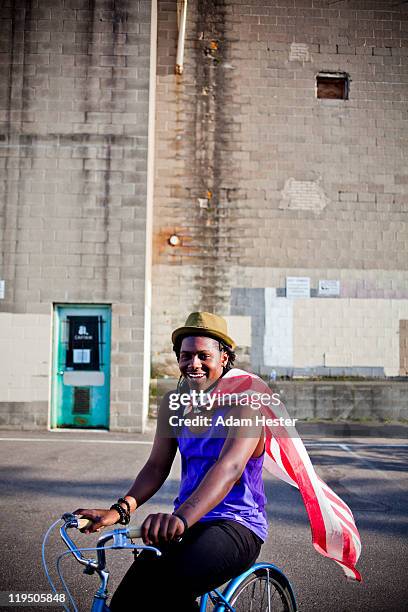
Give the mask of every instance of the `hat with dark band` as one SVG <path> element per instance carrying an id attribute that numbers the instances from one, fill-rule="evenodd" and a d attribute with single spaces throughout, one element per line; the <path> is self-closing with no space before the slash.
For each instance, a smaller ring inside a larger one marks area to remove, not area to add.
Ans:
<path id="1" fill-rule="evenodd" d="M 188 317 L 184 326 L 173 331 L 172 336 L 173 345 L 175 345 L 178 339 L 191 335 L 197 336 L 201 335 L 219 340 L 234 350 L 237 344 L 229 337 L 228 333 L 227 322 L 223 317 L 207 312 L 193 312 Z"/>

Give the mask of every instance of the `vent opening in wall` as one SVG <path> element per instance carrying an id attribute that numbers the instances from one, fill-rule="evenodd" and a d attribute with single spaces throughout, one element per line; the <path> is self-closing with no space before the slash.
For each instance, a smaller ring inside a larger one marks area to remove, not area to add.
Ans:
<path id="1" fill-rule="evenodd" d="M 78 414 L 89 414 L 90 410 L 90 387 L 74 387 L 74 396 L 73 413 Z"/>
<path id="2" fill-rule="evenodd" d="M 316 75 L 316 97 L 322 99 L 338 99 L 347 100 L 349 96 L 349 76 L 345 73 L 334 73 L 322 72 Z"/>

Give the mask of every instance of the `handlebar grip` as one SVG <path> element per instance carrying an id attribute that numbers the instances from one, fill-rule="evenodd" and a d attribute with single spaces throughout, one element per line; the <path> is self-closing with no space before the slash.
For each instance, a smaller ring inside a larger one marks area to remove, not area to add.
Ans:
<path id="1" fill-rule="evenodd" d="M 141 527 L 139 526 L 132 526 L 128 528 L 128 537 L 133 539 L 140 538 L 141 538 Z"/>
<path id="2" fill-rule="evenodd" d="M 79 530 L 83 530 L 88 528 L 93 524 L 92 521 L 86 518 L 78 518 L 78 528 Z"/>

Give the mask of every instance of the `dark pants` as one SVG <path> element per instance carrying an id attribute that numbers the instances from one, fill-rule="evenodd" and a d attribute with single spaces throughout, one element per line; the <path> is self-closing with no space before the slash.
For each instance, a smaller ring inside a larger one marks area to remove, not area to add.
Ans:
<path id="1" fill-rule="evenodd" d="M 259 555 L 262 540 L 250 530 L 236 522 L 228 520 L 218 520 L 209 522 L 196 523 L 186 533 L 181 542 L 174 542 L 161 546 L 162 556 L 158 557 L 150 551 L 143 551 L 136 559 L 126 574 L 112 598 L 110 609 L 115 612 L 123 612 L 127 610 L 137 612 L 169 610 L 176 609 L 180 612 L 191 612 L 199 609 L 195 601 L 196 597 L 221 585 L 250 567 Z"/>

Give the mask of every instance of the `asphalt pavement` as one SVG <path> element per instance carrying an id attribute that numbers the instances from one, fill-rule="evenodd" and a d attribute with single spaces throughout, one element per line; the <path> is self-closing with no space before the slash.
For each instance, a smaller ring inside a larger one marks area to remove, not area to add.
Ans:
<path id="1" fill-rule="evenodd" d="M 407 461 L 408 455 L 408 426 L 326 424 L 301 424 L 301 433 L 318 473 L 352 508 L 362 539 L 363 551 L 358 567 L 364 579 L 361 584 L 347 581 L 338 565 L 313 551 L 306 512 L 297 490 L 265 473 L 270 535 L 262 550 L 260 559 L 271 561 L 283 569 L 293 584 L 301 612 L 332 610 L 336 612 L 393 612 L 407 609 L 408 594 L 407 579 L 408 572 L 407 527 L 408 493 Z M 48 526 L 65 512 L 80 507 L 106 507 L 124 493 L 149 454 L 153 430 L 143 435 L 134 435 L 84 431 L 54 432 L 0 431 L 2 520 L 0 524 L 0 591 L 34 593 L 50 591 L 41 566 L 41 541 Z M 62 560 L 63 573 L 77 601 L 80 612 L 89 610 L 98 579 L 82 575 L 82 569 L 72 558 Z M 153 499 L 135 514 L 132 522 L 140 524 L 147 513 L 170 510 L 178 487 L 179 464 L 177 460 L 166 483 Z M 129 551 L 113 551 L 108 554 L 108 566 L 111 571 L 110 592 L 114 590 L 132 559 Z M 55 560 L 65 547 L 54 532 L 47 548 L 47 557 L 55 577 Z M 87 545 L 96 542 L 96 536 L 79 535 L 78 544 Z M 54 609 L 39 605 L 24 608 L 27 612 Z"/>

